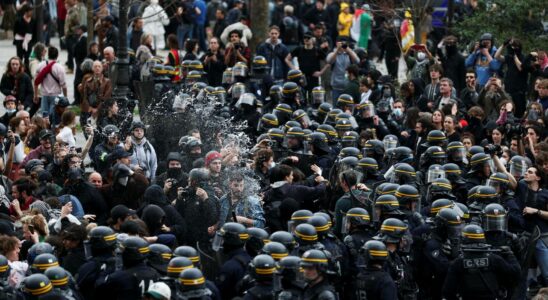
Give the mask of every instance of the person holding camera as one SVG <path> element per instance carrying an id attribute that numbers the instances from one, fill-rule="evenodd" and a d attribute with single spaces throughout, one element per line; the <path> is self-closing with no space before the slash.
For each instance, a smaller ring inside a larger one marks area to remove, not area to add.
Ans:
<path id="1" fill-rule="evenodd" d="M 332 66 L 331 82 L 332 92 L 332 99 L 337 99 L 344 91 L 348 82 L 345 76 L 348 66 L 359 63 L 359 58 L 353 50 L 349 47 L 348 43 L 348 39 L 343 37 L 339 37 L 336 43 L 336 47 L 332 52 L 327 55 L 326 62 Z"/>
<path id="2" fill-rule="evenodd" d="M 486 85 L 489 79 L 499 71 L 501 66 L 501 62 L 493 58 L 497 50 L 493 43 L 493 35 L 489 33 L 484 33 L 476 43 L 469 56 L 466 58 L 465 63 L 466 68 L 474 68 L 477 76 L 478 82 L 482 87 Z"/>
<path id="3" fill-rule="evenodd" d="M 509 93 L 516 106 L 516 116 L 520 117 L 524 114 L 526 105 L 527 77 L 527 71 L 524 65 L 525 58 L 522 52 L 522 43 L 517 39 L 511 38 L 506 40 L 500 48 L 495 52 L 495 57 L 501 64 L 505 64 L 507 66 L 504 79 L 504 84 L 506 92 Z M 506 51 L 506 55 L 502 54 L 505 49 Z"/>
<path id="4" fill-rule="evenodd" d="M 224 62 L 227 67 L 232 67 L 238 62 L 243 62 L 249 64 L 251 56 L 251 52 L 250 48 L 245 45 L 241 40 L 242 36 L 242 32 L 238 30 L 234 30 L 229 33 L 229 38 L 230 42 L 227 45 L 224 57 Z"/>
<path id="5" fill-rule="evenodd" d="M 212 86 L 221 86 L 222 82 L 222 76 L 223 72 L 226 68 L 223 51 L 222 51 L 219 38 L 213 36 L 209 41 L 209 48 L 201 59 L 204 65 L 204 71 L 206 72 L 207 82 Z"/>
<path id="6" fill-rule="evenodd" d="M 188 174 L 183 171 L 181 163 L 182 157 L 178 152 L 171 152 L 167 155 L 166 162 L 167 166 L 167 170 L 154 178 L 152 183 L 158 185 L 162 187 L 164 192 L 167 196 L 170 202 L 177 198 L 177 192 L 179 188 L 183 188 L 187 186 L 188 180 Z"/>

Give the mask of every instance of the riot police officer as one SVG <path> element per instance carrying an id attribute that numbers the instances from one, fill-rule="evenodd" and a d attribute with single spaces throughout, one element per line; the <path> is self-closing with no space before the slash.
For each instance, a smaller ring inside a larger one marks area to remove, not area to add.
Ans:
<path id="1" fill-rule="evenodd" d="M 262 254 L 257 256 L 250 262 L 249 267 L 251 276 L 256 280 L 253 287 L 247 290 L 243 299 L 248 300 L 253 300 L 272 299 L 273 293 L 273 288 L 272 284 L 273 278 L 276 268 L 276 262 L 270 255 Z"/>
<path id="2" fill-rule="evenodd" d="M 15 296 L 15 289 L 9 285 L 9 278 L 11 270 L 6 257 L 2 255 L 0 255 L 0 300 L 4 300 L 13 299 Z"/>
<path id="3" fill-rule="evenodd" d="M 180 293 L 181 299 L 189 299 L 211 300 L 212 293 L 206 286 L 206 282 L 205 278 L 200 270 L 195 268 L 190 268 L 182 271 L 179 276 L 179 281 Z"/>
<path id="4" fill-rule="evenodd" d="M 143 296 L 143 292 L 147 290 L 150 284 L 159 279 L 160 275 L 153 269 L 145 264 L 150 251 L 148 243 L 144 239 L 137 237 L 128 237 L 122 243 L 122 255 L 123 269 L 115 272 L 105 277 L 98 280 L 96 287 L 103 295 L 109 295 L 118 299 L 137 299 Z"/>
<path id="5" fill-rule="evenodd" d="M 455 259 L 449 266 L 443 289 L 443 296 L 447 299 L 496 299 L 505 297 L 504 292 L 505 288 L 513 286 L 519 280 L 521 270 L 518 262 L 509 247 L 502 248 L 500 252 L 492 252 L 486 242 L 483 230 L 479 225 L 472 224 L 464 227 L 462 231 L 462 251 L 463 255 Z"/>
<path id="6" fill-rule="evenodd" d="M 329 259 L 325 251 L 313 249 L 305 252 L 301 258 L 301 266 L 304 270 L 304 278 L 307 283 L 303 295 L 303 299 L 308 300 L 316 299 L 329 300 L 333 300 L 337 299 L 337 294 L 334 287 L 329 282 L 327 278 L 329 267 Z"/>
<path id="7" fill-rule="evenodd" d="M 237 223 L 229 222 L 224 224 L 220 230 L 218 230 L 214 238 L 212 248 L 218 255 L 218 259 L 224 261 L 219 271 L 216 285 L 224 299 L 231 299 L 237 295 L 236 289 L 237 283 L 244 277 L 248 265 L 251 260 L 250 256 L 244 249 L 245 242 L 250 238 L 244 225 Z"/>
<path id="8" fill-rule="evenodd" d="M 424 220 L 418 211 L 419 210 L 418 203 L 419 205 L 420 196 L 418 190 L 414 186 L 405 184 L 398 187 L 396 191 L 395 195 L 398 200 L 400 209 L 405 216 L 405 220 L 409 226 L 410 231 L 424 224 Z"/>
<path id="9" fill-rule="evenodd" d="M 347 211 L 343 221 L 342 232 L 344 236 L 344 243 L 349 254 L 349 262 L 348 266 L 349 270 L 349 274 L 353 275 L 358 273 L 358 267 L 365 266 L 365 261 L 363 255 L 361 255 L 360 250 L 366 242 L 372 238 L 373 234 L 370 227 L 370 217 L 368 212 L 364 208 L 356 207 Z"/>
<path id="10" fill-rule="evenodd" d="M 44 274 L 48 277 L 53 286 L 54 290 L 58 291 L 66 300 L 76 300 L 83 299 L 78 291 L 73 278 L 66 270 L 61 267 L 51 267 L 46 270 Z"/>
<path id="11" fill-rule="evenodd" d="M 305 252 L 311 249 L 324 249 L 324 246 L 318 242 L 318 236 L 314 226 L 307 224 L 299 224 L 293 232 L 294 237 L 299 247 L 296 248 L 290 253 L 291 255 L 300 256 Z"/>
<path id="12" fill-rule="evenodd" d="M 389 273 L 385 271 L 383 267 L 388 258 L 388 252 L 386 246 L 381 241 L 372 240 L 365 243 L 363 250 L 366 262 L 366 267 L 361 269 L 355 282 L 355 299 L 362 300 L 394 300 L 398 299 L 396 286 Z"/>

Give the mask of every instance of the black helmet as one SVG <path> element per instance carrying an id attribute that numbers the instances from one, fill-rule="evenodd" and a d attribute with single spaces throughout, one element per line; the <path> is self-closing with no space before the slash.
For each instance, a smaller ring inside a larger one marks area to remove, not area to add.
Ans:
<path id="1" fill-rule="evenodd" d="M 327 119 L 324 121 L 327 123 L 333 125 L 335 124 L 337 120 L 336 119 L 339 114 L 343 112 L 342 110 L 338 108 L 333 108 L 327 115 Z"/>
<path id="2" fill-rule="evenodd" d="M 356 146 L 359 139 L 359 135 L 357 132 L 353 131 L 346 131 L 341 138 L 341 141 L 342 147 L 354 147 Z"/>
<path id="3" fill-rule="evenodd" d="M 445 171 L 442 166 L 443 165 L 435 164 L 431 164 L 428 168 L 427 172 L 426 181 L 428 183 L 430 183 L 438 179 L 442 178 L 446 178 Z"/>
<path id="4" fill-rule="evenodd" d="M 467 203 L 469 204 L 473 202 L 477 199 L 477 190 L 478 190 L 480 186 L 478 185 L 476 185 L 469 190 L 467 194 Z"/>
<path id="5" fill-rule="evenodd" d="M 348 94 L 341 94 L 337 99 L 336 106 L 340 108 L 344 107 L 348 105 L 352 105 L 355 104 L 352 96 Z"/>
<path id="6" fill-rule="evenodd" d="M 143 239 L 139 237 L 127 237 L 121 244 L 122 253 L 122 257 L 124 261 L 141 261 L 145 260 L 148 256 L 150 252 L 149 246 L 147 242 Z"/>
<path id="7" fill-rule="evenodd" d="M 441 197 L 452 197 L 452 186 L 448 179 L 442 178 L 438 178 L 433 181 L 428 190 L 431 197 L 432 195 L 432 199 L 437 199 Z"/>
<path id="8" fill-rule="evenodd" d="M 462 171 L 458 165 L 453 163 L 447 163 L 443 165 L 443 169 L 445 173 L 446 178 L 450 180 L 451 181 L 455 181 L 461 177 Z"/>
<path id="9" fill-rule="evenodd" d="M 308 210 L 304 209 L 302 210 L 298 210 L 294 212 L 291 216 L 290 222 L 289 220 L 288 223 L 288 232 L 292 232 L 296 229 L 294 228 L 300 224 L 305 223 L 306 223 L 309 218 L 313 216 L 313 213 Z"/>
<path id="10" fill-rule="evenodd" d="M 322 124 L 318 126 L 317 131 L 325 134 L 328 139 L 329 142 L 333 142 L 338 136 L 337 131 L 330 125 L 326 124 Z"/>
<path id="11" fill-rule="evenodd" d="M 318 216 L 313 216 L 307 220 L 307 223 L 313 226 L 320 237 L 327 235 L 329 233 L 330 227 L 328 221 L 324 218 L 326 217 Z"/>
<path id="12" fill-rule="evenodd" d="M 319 273 L 327 273 L 329 264 L 329 259 L 325 252 L 320 250 L 313 249 L 307 251 L 302 255 L 300 263 L 301 267 L 315 267 Z"/>
<path id="13" fill-rule="evenodd" d="M 449 143 L 446 149 L 447 150 L 448 160 L 452 162 L 462 162 L 464 158 L 466 155 L 466 150 L 462 142 L 456 141 L 452 141 L 454 142 Z"/>
<path id="14" fill-rule="evenodd" d="M 462 223 L 461 217 L 459 216 L 457 211 L 452 208 L 444 208 L 439 211 L 434 219 L 435 227 L 438 232 L 445 232 L 446 236 L 452 238 L 456 238 L 460 236 L 461 227 Z"/>
<path id="15" fill-rule="evenodd" d="M 462 232 L 462 243 L 465 244 L 485 244 L 486 242 L 484 231 L 481 227 L 475 224 L 470 224 L 463 227 Z"/>
<path id="16" fill-rule="evenodd" d="M 270 255 L 273 258 L 277 261 L 278 261 L 285 257 L 289 255 L 287 248 L 282 244 L 278 242 L 270 242 L 266 244 L 265 244 L 263 248 L 262 249 L 262 253 Z"/>
<path id="17" fill-rule="evenodd" d="M 209 178 L 209 174 L 205 169 L 201 168 L 193 168 L 189 173 L 189 179 L 192 181 L 196 181 L 197 183 L 201 183 L 206 182 Z"/>
<path id="18" fill-rule="evenodd" d="M 274 259 L 270 255 L 264 254 L 257 255 L 250 263 L 249 267 L 251 270 L 251 275 L 257 280 L 271 280 L 276 270 L 276 263 Z"/>
<path id="19" fill-rule="evenodd" d="M 527 160 L 522 156 L 516 155 L 511 158 L 509 163 L 510 167 L 510 168 L 509 172 L 517 179 L 518 179 L 524 176 L 529 164 L 528 164 Z"/>
<path id="20" fill-rule="evenodd" d="M 225 248 L 228 246 L 231 248 L 236 248 L 243 247 L 245 243 L 249 238 L 249 235 L 245 226 L 241 224 L 232 222 L 228 222 L 223 225 L 220 230 L 218 230 L 215 236 L 212 247 L 213 247 L 213 250 L 218 251 L 221 247 Z"/>
<path id="21" fill-rule="evenodd" d="M 343 172 L 346 170 L 353 169 L 357 167 L 358 165 L 358 158 L 357 158 L 353 156 L 348 156 L 350 157 L 345 157 L 340 160 L 339 165 L 340 167 L 339 172 Z"/>
<path id="22" fill-rule="evenodd" d="M 268 135 L 270 139 L 275 141 L 279 144 L 283 143 L 284 138 L 285 136 L 285 132 L 282 130 L 278 128 L 272 128 L 268 130 L 267 135 Z"/>
<path id="23" fill-rule="evenodd" d="M 498 202 L 499 200 L 499 196 L 494 188 L 490 186 L 480 186 L 477 190 L 475 195 L 476 199 L 477 200 L 486 203 Z"/>
<path id="24" fill-rule="evenodd" d="M 439 146 L 431 146 L 427 148 L 427 149 L 421 156 L 420 160 L 420 164 L 421 168 L 425 168 L 433 164 L 438 164 L 442 165 L 445 164 L 446 158 L 447 157 L 445 151 Z"/>
<path id="25" fill-rule="evenodd" d="M 154 244 L 149 245 L 149 248 L 150 252 L 148 258 L 148 262 L 159 269 L 160 269 L 164 270 L 171 259 L 172 257 L 172 252 L 170 248 L 165 245 L 156 243 Z"/>
<path id="26" fill-rule="evenodd" d="M 283 127 L 286 132 L 291 128 L 295 127 L 296 128 L 302 128 L 301 124 L 299 122 L 292 120 L 286 121 Z"/>
<path id="27" fill-rule="evenodd" d="M 314 213 L 314 216 L 320 216 L 326 219 L 329 226 L 331 228 L 333 224 L 331 218 L 331 217 L 328 213 L 321 211 Z"/>
<path id="28" fill-rule="evenodd" d="M 418 201 L 419 201 L 420 197 L 420 196 L 419 192 L 415 186 L 409 185 L 404 184 L 399 186 L 395 194 L 395 195 L 398 200 L 400 206 L 403 207 L 410 207 L 411 203 Z"/>
<path id="29" fill-rule="evenodd" d="M 169 262 L 167 268 L 167 275 L 172 278 L 178 278 L 181 272 L 186 269 L 193 268 L 194 266 L 191 260 L 186 257 L 173 257 Z"/>
<path id="30" fill-rule="evenodd" d="M 249 239 L 247 241 L 245 245 L 247 251 L 252 257 L 256 254 L 263 248 L 265 244 L 269 242 L 268 238 L 270 238 L 268 234 L 264 229 L 255 227 L 246 228 L 249 235 Z"/>
<path id="31" fill-rule="evenodd" d="M 400 220 L 395 218 L 389 218 L 384 220 L 381 226 L 378 238 L 384 242 L 389 243 L 399 243 L 405 234 L 408 228 L 407 224 Z"/>
<path id="32" fill-rule="evenodd" d="M 51 267 L 47 269 L 44 273 L 48 278 L 54 287 L 63 289 L 68 286 L 70 277 L 69 274 L 64 268 L 58 266 L 56 267 Z"/>
<path id="33" fill-rule="evenodd" d="M 35 296 L 40 296 L 45 295 L 52 291 L 53 287 L 50 281 L 46 275 L 42 274 L 33 274 L 23 279 L 21 283 L 21 289 L 25 294 Z"/>
<path id="34" fill-rule="evenodd" d="M 469 163 L 470 165 L 470 172 L 475 172 L 482 171 L 485 164 L 489 164 L 491 160 L 491 158 L 488 154 L 482 153 L 477 153 L 472 156 Z"/>
<path id="35" fill-rule="evenodd" d="M 0 255 L 0 283 L 7 279 L 10 274 L 10 268 L 9 263 L 6 257 L 2 255 Z"/>
<path id="36" fill-rule="evenodd" d="M 388 259 L 388 252 L 385 244 L 379 241 L 375 240 L 371 240 L 366 242 L 362 248 L 365 255 L 366 260 L 369 264 L 378 263 L 382 263 Z"/>
<path id="37" fill-rule="evenodd" d="M 119 135 L 120 131 L 115 125 L 109 124 L 104 127 L 102 131 L 102 134 L 108 138 L 112 137 L 117 136 Z"/>
<path id="38" fill-rule="evenodd" d="M 358 148 L 354 147 L 344 147 L 346 148 L 342 148 L 339 154 L 339 155 L 341 158 L 350 157 L 354 157 L 358 159 L 358 160 L 362 158 L 362 154 Z"/>
<path id="39" fill-rule="evenodd" d="M 303 73 L 301 70 L 297 69 L 291 69 L 293 70 L 289 70 L 287 74 L 287 80 L 293 82 L 298 82 L 303 77 Z"/>
<path id="40" fill-rule="evenodd" d="M 247 77 L 248 75 L 248 68 L 246 63 L 242 62 L 238 62 L 233 66 L 232 71 L 234 77 Z"/>
<path id="41" fill-rule="evenodd" d="M 431 205 L 430 210 L 430 214 L 431 216 L 435 216 L 441 209 L 448 208 L 453 208 L 454 204 L 454 202 L 448 199 L 442 198 L 443 199 L 438 199 L 434 201 Z"/>
<path id="42" fill-rule="evenodd" d="M 273 114 L 277 116 L 278 119 L 280 124 L 284 124 L 286 122 L 291 119 L 293 111 L 291 107 L 287 104 L 283 103 L 279 103 L 275 108 L 274 107 Z"/>
<path id="43" fill-rule="evenodd" d="M 503 193 L 507 190 L 510 183 L 509 176 L 505 173 L 499 172 L 495 172 L 497 173 L 493 173 L 487 181 L 485 185 L 490 186 L 496 189 L 499 188 L 499 193 Z"/>
<path id="44" fill-rule="evenodd" d="M 282 97 L 282 86 L 278 85 L 272 85 L 270 88 L 269 93 L 271 101 L 275 103 L 279 103 L 281 101 Z"/>
<path id="45" fill-rule="evenodd" d="M 384 183 L 386 184 L 382 185 L 382 189 L 380 195 L 395 195 L 396 192 L 399 187 L 399 184 L 393 183 Z"/>
<path id="46" fill-rule="evenodd" d="M 288 251 L 292 251 L 297 245 L 294 236 L 290 233 L 286 231 L 276 231 L 270 235 L 270 241 L 273 242 L 278 242 L 285 246 L 288 250 Z"/>
<path id="47" fill-rule="evenodd" d="M 427 141 L 429 146 L 445 146 L 446 140 L 446 136 L 444 132 L 440 130 L 432 130 L 428 133 L 427 137 Z"/>
<path id="48" fill-rule="evenodd" d="M 92 229 L 89 234 L 89 242 L 92 249 L 107 249 L 111 248 L 113 249 L 116 245 L 117 241 L 115 232 L 109 227 L 105 226 L 99 226 Z"/>
<path id="49" fill-rule="evenodd" d="M 383 213 L 388 213 L 397 212 L 399 209 L 399 204 L 398 200 L 395 196 L 388 194 L 384 195 L 382 195 L 377 198 L 375 202 L 375 207 L 380 209 L 382 214 Z"/>
<path id="50" fill-rule="evenodd" d="M 200 256 L 197 250 L 194 248 L 190 246 L 178 246 L 173 252 L 173 256 L 178 257 L 185 257 L 191 260 L 191 262 L 195 265 L 199 265 L 200 263 Z"/>
<path id="51" fill-rule="evenodd" d="M 330 103 L 324 102 L 320 104 L 318 108 L 318 114 L 325 115 L 327 115 L 332 109 L 332 105 Z M 323 90 L 324 92 L 326 91 L 324 90 Z M 324 120 L 319 120 L 322 121 Z M 314 91 L 313 92 L 314 94 Z"/>
<path id="52" fill-rule="evenodd" d="M 324 104 L 326 91 L 325 90 L 322 86 L 317 86 L 312 89 L 312 103 L 318 105 L 316 104 L 320 104 L 320 107 Z M 325 110 L 325 108 L 323 112 L 320 113 L 327 114 L 325 113 L 329 112 L 330 108 L 327 110 Z M 319 108 L 318 111 L 319 113 Z"/>
<path id="53" fill-rule="evenodd" d="M 366 141 L 364 147 L 366 151 L 367 157 L 371 157 L 376 159 L 377 161 L 384 156 L 384 145 L 382 141 L 375 139 L 371 139 Z"/>
<path id="54" fill-rule="evenodd" d="M 179 282 L 181 285 L 181 290 L 184 292 L 202 289 L 205 287 L 205 279 L 202 273 L 199 269 L 195 268 L 190 268 L 182 271 L 179 276 Z M 199 295 L 193 295 L 194 297 Z"/>
<path id="55" fill-rule="evenodd" d="M 299 224 L 295 229 L 293 233 L 295 237 L 295 239 L 299 244 L 300 245 L 309 245 L 313 244 L 318 241 L 318 236 L 314 226 L 313 226 L 309 224 Z"/>
<path id="56" fill-rule="evenodd" d="M 501 205 L 496 203 L 491 203 L 486 206 L 483 210 L 483 215 L 482 220 L 485 231 L 507 231 L 507 217 L 505 208 Z"/>
<path id="57" fill-rule="evenodd" d="M 389 134 L 384 137 L 382 143 L 383 143 L 383 147 L 385 151 L 390 150 L 388 149 L 393 149 L 397 148 L 399 143 L 398 139 L 395 135 Z"/>
<path id="58" fill-rule="evenodd" d="M 462 211 L 462 218 L 464 223 L 468 223 L 470 220 L 470 212 L 468 208 L 464 203 L 456 202 L 455 201 L 455 205 Z"/>
<path id="59" fill-rule="evenodd" d="M 298 91 L 299 87 L 295 82 L 290 81 L 283 83 L 282 93 L 284 97 L 285 98 L 289 99 L 293 99 Z"/>
<path id="60" fill-rule="evenodd" d="M 472 145 L 468 151 L 467 156 L 468 160 L 469 159 L 476 154 L 480 153 L 484 153 L 485 155 L 484 147 L 476 145 L 473 146 Z"/>
<path id="61" fill-rule="evenodd" d="M 300 126 L 298 127 L 291 127 L 287 130 L 286 134 L 286 138 L 295 138 L 303 140 L 304 138 L 304 134 L 305 134 L 302 128 Z"/>
<path id="62" fill-rule="evenodd" d="M 341 131 L 348 131 L 352 130 L 352 124 L 350 120 L 346 119 L 340 119 L 336 121 L 335 125 L 335 129 L 340 132 Z"/>
<path id="63" fill-rule="evenodd" d="M 358 163 L 358 167 L 361 168 L 362 173 L 367 177 L 367 174 L 376 175 L 378 174 L 378 168 L 379 170 L 378 162 L 373 158 L 369 157 L 365 157 L 361 159 L 360 159 Z"/>
<path id="64" fill-rule="evenodd" d="M 413 183 L 416 182 L 416 173 L 414 168 L 410 165 L 406 163 L 398 163 L 395 165 L 394 174 L 394 183 L 401 184 Z"/>
<path id="65" fill-rule="evenodd" d="M 265 114 L 261 117 L 261 127 L 266 130 L 271 128 L 275 128 L 279 126 L 279 124 L 277 116 L 273 114 L 269 113 Z"/>
<path id="66" fill-rule="evenodd" d="M 54 252 L 54 248 L 49 243 L 45 242 L 39 242 L 30 247 L 28 251 L 27 258 L 27 262 L 32 265 L 34 261 L 34 260 L 38 255 L 46 253 L 53 254 Z"/>
<path id="67" fill-rule="evenodd" d="M 412 150 L 408 147 L 404 146 L 400 146 L 395 148 L 392 154 L 392 156 L 393 162 L 398 163 L 408 163 L 408 164 L 412 163 L 414 158 L 413 154 L 413 150 Z"/>
<path id="68" fill-rule="evenodd" d="M 297 256 L 287 256 L 278 261 L 277 266 L 277 274 L 282 276 L 289 281 L 296 281 L 300 272 L 301 265 L 301 259 Z"/>
<path id="69" fill-rule="evenodd" d="M 370 217 L 368 212 L 365 208 L 355 207 L 348 210 L 345 215 L 343 220 L 342 229 L 343 233 L 348 233 L 351 227 L 358 228 L 362 228 L 370 224 Z"/>
<path id="70" fill-rule="evenodd" d="M 252 64 L 252 68 L 255 70 L 260 70 L 267 69 L 269 68 L 268 63 L 265 57 L 260 55 L 257 55 L 253 57 Z"/>
<path id="71" fill-rule="evenodd" d="M 312 145 L 319 150 L 324 151 L 322 152 L 328 153 L 330 152 L 330 148 L 327 143 L 328 143 L 328 140 L 325 134 L 321 132 L 314 132 L 308 136 L 308 141 L 310 145 Z"/>
<path id="72" fill-rule="evenodd" d="M 54 255 L 49 253 L 44 253 L 39 255 L 35 258 L 33 263 L 31 269 L 33 273 L 42 273 L 47 269 L 51 267 L 59 266 L 58 258 Z"/>

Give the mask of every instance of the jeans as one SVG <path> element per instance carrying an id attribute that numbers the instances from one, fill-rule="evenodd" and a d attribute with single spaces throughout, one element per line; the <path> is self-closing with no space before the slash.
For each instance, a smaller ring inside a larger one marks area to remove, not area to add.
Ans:
<path id="1" fill-rule="evenodd" d="M 189 24 L 182 24 L 177 27 L 177 37 L 179 45 L 179 49 L 184 49 L 184 43 L 187 38 L 192 38 L 193 25 Z"/>
<path id="2" fill-rule="evenodd" d="M 541 272 L 541 275 L 544 281 L 543 284 L 544 285 L 548 284 L 548 245 L 541 239 L 539 239 L 536 244 L 536 248 L 535 255 L 538 266 Z"/>
<path id="3" fill-rule="evenodd" d="M 41 99 L 41 103 L 40 108 L 42 112 L 42 114 L 44 117 L 46 112 L 48 116 L 52 117 L 54 112 L 55 102 L 55 98 L 58 96 L 42 96 Z"/>
<path id="4" fill-rule="evenodd" d="M 200 50 L 202 51 L 206 51 L 207 49 L 206 41 L 205 26 L 204 24 L 196 24 L 194 27 L 194 35 L 193 35 L 198 41 Z"/>

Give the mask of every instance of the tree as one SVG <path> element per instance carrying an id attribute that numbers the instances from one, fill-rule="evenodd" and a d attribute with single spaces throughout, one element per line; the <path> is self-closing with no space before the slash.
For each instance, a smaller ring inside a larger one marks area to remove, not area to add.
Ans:
<path id="1" fill-rule="evenodd" d="M 513 37 L 520 39 L 525 50 L 531 51 L 535 49 L 548 49 L 548 37 L 543 31 L 542 22 L 542 13 L 545 9 L 546 2 L 535 0 L 492 0 L 488 6 L 480 2 L 480 5 L 476 11 L 469 16 L 465 16 L 459 21 L 455 23 L 454 31 L 464 42 L 469 43 L 475 41 L 484 33 L 488 32 L 493 34 L 496 39 L 496 46 L 499 46 L 505 40 Z"/>
<path id="2" fill-rule="evenodd" d="M 269 19 L 268 12 L 268 0 L 255 0 L 249 1 L 250 7 L 249 6 L 250 15 L 250 20 L 251 24 L 250 28 L 253 32 L 253 36 L 249 46 L 252 51 L 254 52 L 257 46 L 263 41 L 267 38 L 268 34 Z"/>

